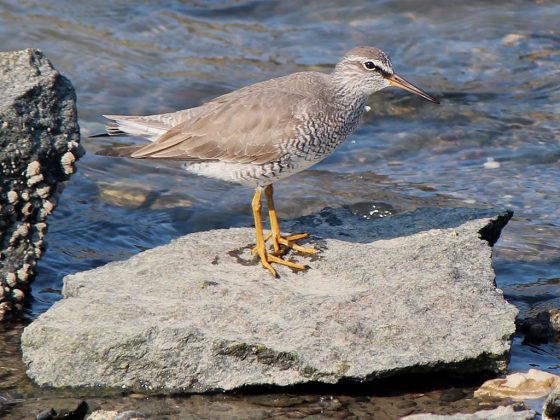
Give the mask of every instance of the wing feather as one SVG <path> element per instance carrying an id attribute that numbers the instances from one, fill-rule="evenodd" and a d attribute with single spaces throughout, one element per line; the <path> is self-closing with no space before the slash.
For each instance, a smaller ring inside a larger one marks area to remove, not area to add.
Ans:
<path id="1" fill-rule="evenodd" d="M 137 158 L 158 158 L 182 160 L 217 160 L 234 163 L 265 163 L 279 159 L 285 152 L 285 144 L 294 137 L 297 123 L 296 109 L 307 97 L 291 92 L 279 92 L 272 96 L 264 92 L 234 97 L 213 102 L 206 112 L 202 112 L 195 118 L 183 122 L 172 128 L 153 143 L 145 146 L 131 156 Z"/>
<path id="2" fill-rule="evenodd" d="M 172 113 L 143 116 L 106 116 L 116 122 L 110 125 L 110 134 L 130 134 L 148 137 L 153 143 L 145 145 L 131 155 L 135 158 L 145 158 L 200 161 L 213 160 L 235 163 L 249 163 L 262 164 L 280 159 L 286 152 L 288 143 L 296 137 L 298 126 L 303 118 L 311 118 L 322 113 L 330 101 L 327 96 L 322 96 L 330 76 L 315 72 L 301 72 L 255 84 L 218 97 L 200 106 Z"/>

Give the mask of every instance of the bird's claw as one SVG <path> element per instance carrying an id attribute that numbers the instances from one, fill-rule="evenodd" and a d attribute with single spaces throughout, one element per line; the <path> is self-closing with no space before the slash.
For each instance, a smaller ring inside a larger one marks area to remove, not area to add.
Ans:
<path id="1" fill-rule="evenodd" d="M 271 263 L 274 263 L 286 266 L 295 270 L 306 270 L 307 267 L 301 264 L 297 263 L 287 260 L 285 260 L 271 253 L 264 253 L 264 260 L 261 255 L 261 262 L 264 267 L 269 270 L 274 277 L 278 277 L 276 270 L 271 266 Z"/>
<path id="2" fill-rule="evenodd" d="M 297 234 L 286 236 L 275 236 L 273 232 L 269 232 L 264 238 L 265 243 L 272 239 L 273 239 L 273 244 L 274 250 L 272 255 L 279 257 L 280 256 L 286 255 L 289 249 L 305 254 L 314 254 L 318 253 L 318 250 L 311 248 L 306 248 L 299 245 L 293 242 L 310 237 L 308 233 Z M 254 255 L 258 254 L 257 246 L 252 248 L 252 252 Z"/>

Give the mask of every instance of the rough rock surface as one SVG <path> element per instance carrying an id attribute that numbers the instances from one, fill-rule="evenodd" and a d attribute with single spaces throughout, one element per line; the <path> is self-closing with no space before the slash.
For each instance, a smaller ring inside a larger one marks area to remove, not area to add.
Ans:
<path id="1" fill-rule="evenodd" d="M 293 256 L 311 267 L 307 272 L 294 273 L 284 267 L 279 267 L 280 279 L 275 279 L 262 269 L 250 251 L 254 233 L 251 227 L 193 233 L 161 247 L 146 251 L 128 260 L 65 277 L 64 298 L 26 328 L 22 336 L 23 359 L 28 366 L 28 375 L 40 384 L 56 386 L 113 386 L 125 388 L 196 392 L 231 389 L 254 385 L 289 385 L 314 381 L 333 383 L 342 380 L 362 381 L 396 374 L 456 369 L 462 372 L 505 371 L 517 310 L 505 301 L 501 291 L 495 288 L 489 243 L 494 243 L 512 214 L 505 210 L 451 209 L 424 209 L 373 221 L 365 220 L 344 209 L 325 209 L 321 213 L 284 224 L 288 231 L 309 230 L 313 235 L 312 242 L 322 250 L 318 257 Z"/>
<path id="2" fill-rule="evenodd" d="M 492 410 L 484 410 L 471 414 L 436 415 L 434 414 L 420 414 L 403 417 L 402 420 L 531 420 L 536 418 L 536 411 L 528 410 L 515 411 L 514 407 L 510 406 L 503 406 Z"/>
<path id="3" fill-rule="evenodd" d="M 36 263 L 43 251 L 43 239 L 46 232 L 46 219 L 56 205 L 60 182 L 66 180 L 74 171 L 73 163 L 83 152 L 79 145 L 79 131 L 74 90 L 69 80 L 62 76 L 38 50 L 27 49 L 22 51 L 0 53 L 0 320 L 7 318 L 13 309 L 21 309 L 28 283 L 33 276 Z"/>
<path id="4" fill-rule="evenodd" d="M 548 396 L 544 404 L 543 409 L 543 420 L 555 420 L 560 419 L 560 385 L 552 391 Z"/>

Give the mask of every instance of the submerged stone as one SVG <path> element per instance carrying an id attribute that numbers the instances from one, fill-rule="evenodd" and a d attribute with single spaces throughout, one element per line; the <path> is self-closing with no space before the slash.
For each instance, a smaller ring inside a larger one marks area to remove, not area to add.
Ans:
<path id="1" fill-rule="evenodd" d="M 344 209 L 328 209 L 283 225 L 288 232 L 309 231 L 312 235 L 310 242 L 322 251 L 314 257 L 291 254 L 287 257 L 310 266 L 309 271 L 296 273 L 285 267 L 278 267 L 280 279 L 271 278 L 251 252 L 254 234 L 252 227 L 193 233 L 158 248 L 140 253 L 130 259 L 65 277 L 64 298 L 27 327 L 22 336 L 22 349 L 29 376 L 43 386 L 99 386 L 141 390 L 203 392 L 264 385 L 283 386 L 312 382 L 335 383 L 341 380 L 363 381 L 400 374 L 452 370 L 467 373 L 505 371 L 517 310 L 504 300 L 502 292 L 495 287 L 490 244 L 494 244 L 512 213 L 503 210 L 457 209 L 424 209 L 369 221 Z"/>

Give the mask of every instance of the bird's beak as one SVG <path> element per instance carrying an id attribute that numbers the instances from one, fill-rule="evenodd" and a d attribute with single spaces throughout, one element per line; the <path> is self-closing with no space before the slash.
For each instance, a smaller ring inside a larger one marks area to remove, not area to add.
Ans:
<path id="1" fill-rule="evenodd" d="M 439 100 L 429 94 L 421 89 L 415 86 L 403 78 L 395 74 L 393 74 L 385 78 L 390 85 L 396 87 L 401 88 L 424 98 L 425 99 L 437 104 L 440 104 Z"/>

